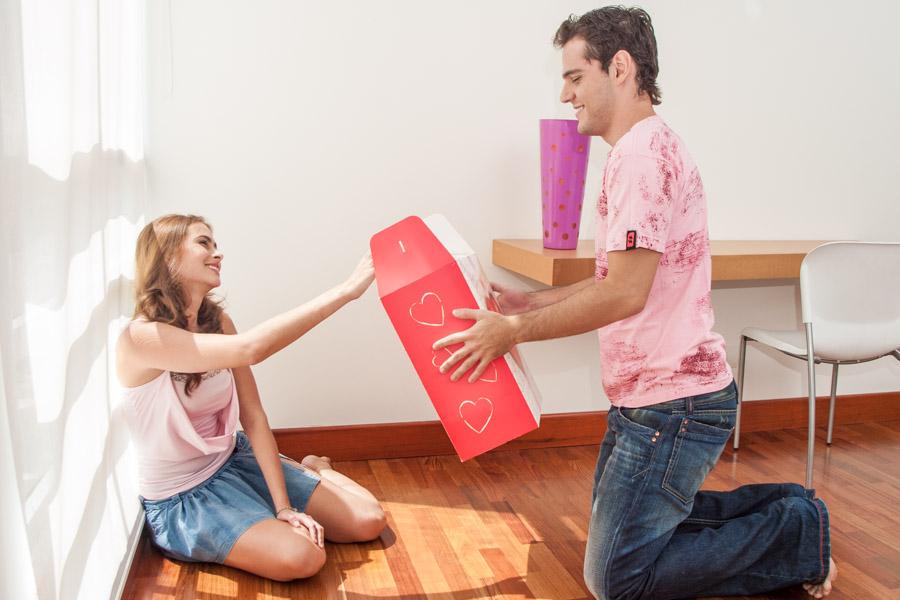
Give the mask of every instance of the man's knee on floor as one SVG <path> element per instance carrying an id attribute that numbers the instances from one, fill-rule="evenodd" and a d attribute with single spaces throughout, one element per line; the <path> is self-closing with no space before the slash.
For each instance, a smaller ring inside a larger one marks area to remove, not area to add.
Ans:
<path id="1" fill-rule="evenodd" d="M 617 577 L 615 569 L 609 570 L 604 568 L 596 569 L 586 564 L 584 570 L 584 580 L 587 588 L 597 600 L 637 600 L 645 598 L 644 590 L 649 577 L 649 573 L 639 576 L 636 581 L 633 576 L 626 581 L 621 577 Z"/>
<path id="2" fill-rule="evenodd" d="M 583 574 L 585 585 L 593 596 L 598 600 L 609 600 L 610 596 L 608 594 L 609 584 L 605 568 L 596 568 L 598 566 L 585 562 Z"/>

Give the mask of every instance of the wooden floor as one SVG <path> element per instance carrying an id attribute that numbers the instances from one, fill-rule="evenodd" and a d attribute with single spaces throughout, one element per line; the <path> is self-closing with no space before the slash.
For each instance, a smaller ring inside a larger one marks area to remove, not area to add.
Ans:
<path id="1" fill-rule="evenodd" d="M 345 462 L 337 466 L 381 497 L 390 525 L 379 540 L 365 545 L 327 545 L 328 559 L 323 571 L 312 579 L 284 585 L 221 566 L 176 563 L 163 558 L 144 539 L 123 597 L 129 599 L 195 598 L 209 600 L 239 599 L 345 599 L 394 598 L 419 599 L 529 598 L 564 599 L 589 597 L 580 579 L 596 446 L 577 447 L 496 452 L 462 464 L 454 456 Z M 900 599 L 900 422 L 846 425 L 838 427 L 831 449 L 819 440 L 815 473 L 816 488 L 831 510 L 833 555 L 841 572 L 831 599 Z M 801 481 L 804 472 L 805 430 L 746 433 L 740 452 L 726 450 L 704 487 L 723 491 L 747 483 L 786 480 Z M 800 587 L 757 598 L 809 598 Z"/>

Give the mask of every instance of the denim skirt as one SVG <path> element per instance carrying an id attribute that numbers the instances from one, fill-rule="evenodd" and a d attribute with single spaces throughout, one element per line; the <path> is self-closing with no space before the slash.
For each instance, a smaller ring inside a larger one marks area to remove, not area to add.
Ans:
<path id="1" fill-rule="evenodd" d="M 215 474 L 197 486 L 162 500 L 149 500 L 141 498 L 152 539 L 165 556 L 183 561 L 223 563 L 237 540 L 249 527 L 263 520 L 274 518 L 274 507 L 262 472 L 253 453 L 249 440 L 243 432 L 238 432 L 235 447 L 231 456 Z M 304 512 L 308 501 L 320 480 L 313 471 L 299 468 L 291 461 L 282 460 L 283 470 L 291 505 Z"/>

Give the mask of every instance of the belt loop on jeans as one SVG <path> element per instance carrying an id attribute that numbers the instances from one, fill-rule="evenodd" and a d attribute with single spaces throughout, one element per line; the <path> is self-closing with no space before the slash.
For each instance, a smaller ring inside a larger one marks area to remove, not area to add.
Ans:
<path id="1" fill-rule="evenodd" d="M 690 396 L 686 398 L 686 415 L 689 416 L 693 414 L 693 398 L 694 397 Z"/>

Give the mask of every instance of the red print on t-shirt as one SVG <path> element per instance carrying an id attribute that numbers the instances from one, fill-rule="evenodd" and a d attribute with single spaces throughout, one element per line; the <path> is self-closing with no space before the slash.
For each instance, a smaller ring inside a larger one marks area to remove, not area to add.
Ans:
<path id="1" fill-rule="evenodd" d="M 678 372 L 697 376 L 704 380 L 714 380 L 724 373 L 726 367 L 723 363 L 720 353 L 712 350 L 704 345 L 700 345 L 694 353 L 684 357 L 679 368 Z"/>

